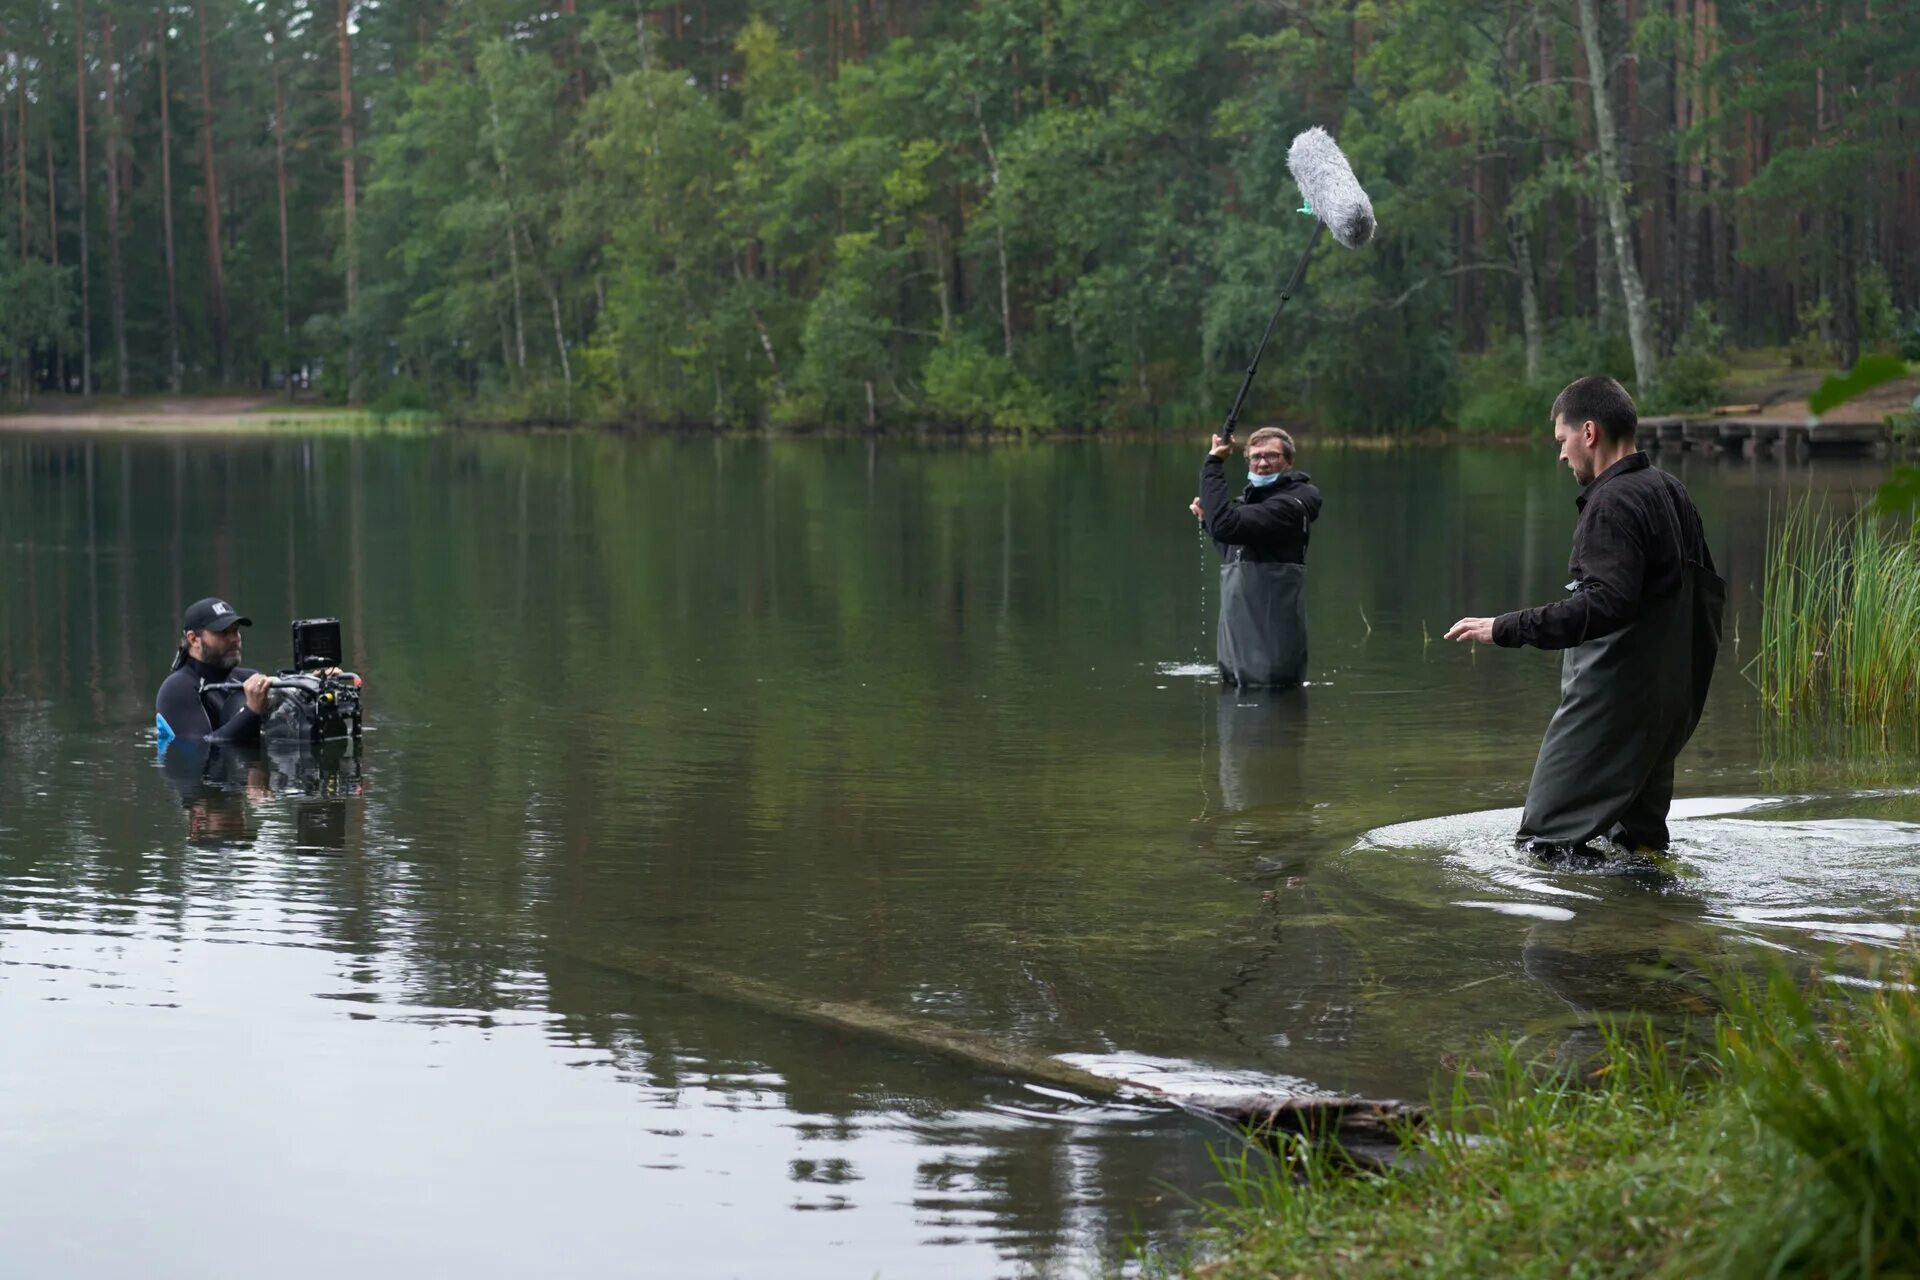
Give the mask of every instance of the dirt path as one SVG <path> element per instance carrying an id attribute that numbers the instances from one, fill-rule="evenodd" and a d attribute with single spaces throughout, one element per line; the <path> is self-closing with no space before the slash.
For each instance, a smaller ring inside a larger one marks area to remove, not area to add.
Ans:
<path id="1" fill-rule="evenodd" d="M 1920 394 L 1920 377 L 1906 377 L 1889 382 L 1835 408 L 1826 417 L 1826 421 L 1880 423 L 1890 414 L 1908 409 Z M 1811 414 L 1806 394 L 1793 399 L 1777 401 L 1766 405 L 1759 416 L 1771 419 L 1805 421 Z"/>

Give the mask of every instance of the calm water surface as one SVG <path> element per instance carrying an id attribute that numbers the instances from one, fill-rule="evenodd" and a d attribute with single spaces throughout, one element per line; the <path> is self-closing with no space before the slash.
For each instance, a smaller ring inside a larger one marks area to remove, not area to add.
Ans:
<path id="1" fill-rule="evenodd" d="M 1682 766 L 1678 874 L 1663 880 L 1539 872 L 1505 842 L 1558 682 L 1554 655 L 1465 650 L 1437 640 L 1454 617 L 1553 599 L 1563 584 L 1574 488 L 1548 451 L 1327 450 L 1303 459 L 1329 497 L 1312 553 L 1313 686 L 1285 697 L 1235 695 L 1190 672 L 1209 653 L 1215 567 L 1185 511 L 1198 454 L 1159 446 L 970 447 L 647 440 L 588 434 L 174 439 L 0 435 L 0 1263 L 8 1275 L 187 1277 L 367 1273 L 763 1276 L 1087 1275 L 1122 1258 L 1130 1234 L 1177 1241 L 1220 1134 L 1164 1110 L 1086 1100 L 675 984 L 681 965 L 957 1026 L 1117 1071 L 1422 1096 L 1439 1062 L 1500 1029 L 1559 1043 L 1608 1009 L 1683 1013 L 1695 998 L 1653 970 L 1660 962 L 1897 939 L 1920 892 L 1920 811 L 1912 759 L 1853 763 L 1772 740 L 1746 683 L 1768 509 L 1811 487 L 1850 507 L 1882 468 L 1667 459 L 1693 489 L 1732 591 L 1735 621 L 1705 722 Z M 290 618 L 338 614 L 367 687 L 370 729 L 358 752 L 157 753 L 150 710 L 183 602 L 214 591 L 253 615 L 248 661 L 283 664 Z"/>

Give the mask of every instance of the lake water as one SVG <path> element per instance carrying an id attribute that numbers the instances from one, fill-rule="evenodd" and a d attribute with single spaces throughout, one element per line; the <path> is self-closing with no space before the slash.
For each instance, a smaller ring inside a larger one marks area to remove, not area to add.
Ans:
<path id="1" fill-rule="evenodd" d="M 1547 450 L 1309 449 L 1302 460 L 1328 495 L 1311 554 L 1312 686 L 1283 698 L 1226 693 L 1206 677 L 1217 571 L 1187 512 L 1199 450 L 1148 445 L 960 446 L 499 434 L 149 438 L 0 434 L 0 1267 L 18 1277 L 601 1273 L 713 1276 L 1082 1276 L 1123 1259 L 1129 1237 L 1178 1240 L 1222 1133 L 1153 1106 L 1095 1101 L 725 997 L 697 971 L 957 1027 L 1124 1074 L 1422 1097 L 1439 1066 L 1503 1030 L 1553 1050 L 1607 1010 L 1685 1014 L 1700 998 L 1659 966 L 1898 939 L 1920 890 L 1920 811 L 1912 757 L 1846 762 L 1775 742 L 1739 669 L 1751 655 L 1768 512 L 1808 489 L 1850 508 L 1884 468 L 1667 458 L 1694 491 L 1732 595 L 1730 636 L 1705 720 L 1681 766 L 1676 873 L 1660 879 L 1541 871 L 1512 853 L 1508 833 L 1557 687 L 1557 656 L 1444 645 L 1454 618 L 1554 599 L 1562 587 L 1575 488 Z M 291 618 L 336 614 L 367 687 L 368 731 L 358 751 L 157 752 L 151 708 L 183 602 L 213 592 L 251 614 L 247 661 L 284 664 Z"/>

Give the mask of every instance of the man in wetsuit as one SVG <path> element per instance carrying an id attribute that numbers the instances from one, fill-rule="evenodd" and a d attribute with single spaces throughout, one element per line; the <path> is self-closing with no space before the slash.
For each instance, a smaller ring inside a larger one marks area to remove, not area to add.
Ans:
<path id="1" fill-rule="evenodd" d="M 1493 617 L 1463 617 L 1446 632 L 1449 640 L 1564 650 L 1561 701 L 1543 740 L 1531 779 L 1519 836 L 1537 855 L 1550 856 L 1603 835 L 1630 849 L 1665 849 L 1676 758 L 1699 722 L 1721 638 L 1726 588 L 1715 571 L 1697 510 L 1680 480 L 1652 466 L 1635 444 L 1637 412 L 1627 391 L 1612 378 L 1597 375 L 1572 382 L 1555 401 L 1551 418 L 1561 457 L 1582 486 L 1569 568 L 1571 596 L 1557 602 Z"/>
<path id="2" fill-rule="evenodd" d="M 240 665 L 242 646 L 241 628 L 252 623 L 221 598 L 204 598 L 187 607 L 182 620 L 182 637 L 171 671 L 156 695 L 156 725 L 163 744 L 174 739 L 228 742 L 257 742 L 267 709 L 271 677 Z M 204 689 L 205 685 L 231 682 L 243 681 L 242 689 Z"/>
<path id="3" fill-rule="evenodd" d="M 1202 521 L 1223 556 L 1217 654 L 1223 681 L 1242 687 L 1288 687 L 1300 684 L 1306 676 L 1307 632 L 1304 597 L 1305 555 L 1312 524 L 1322 509 L 1322 497 L 1307 473 L 1292 469 L 1296 449 L 1291 435 L 1277 427 L 1256 429 L 1246 440 L 1249 482 L 1241 497 L 1230 496 L 1223 464 L 1233 446 L 1216 435 L 1200 473 L 1200 492 L 1188 509 Z"/>

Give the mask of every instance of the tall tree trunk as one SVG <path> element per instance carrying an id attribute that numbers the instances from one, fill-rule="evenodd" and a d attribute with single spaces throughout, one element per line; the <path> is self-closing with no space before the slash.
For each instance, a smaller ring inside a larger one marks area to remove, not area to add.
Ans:
<path id="1" fill-rule="evenodd" d="M 996 242 L 999 268 L 1004 355 L 1010 363 L 1014 357 L 1014 342 L 1013 325 L 1010 307 L 1010 286 L 1008 260 L 1004 227 L 1000 211 L 995 211 Z M 974 98 L 972 105 L 989 168 L 990 184 L 997 195 L 1000 187 L 1000 174 L 995 150 L 985 123 L 979 100 Z"/>
<path id="2" fill-rule="evenodd" d="M 1543 372 L 1543 331 L 1530 242 L 1524 220 L 1516 214 L 1508 218 L 1509 241 L 1515 269 L 1518 274 L 1526 379 L 1530 385 L 1539 383 Z"/>
<path id="3" fill-rule="evenodd" d="M 1705 178 L 1710 187 L 1708 206 L 1708 234 L 1712 247 L 1712 291 L 1721 312 L 1717 318 L 1724 324 L 1730 318 L 1723 313 L 1734 292 L 1729 210 L 1721 192 L 1726 188 L 1726 165 L 1724 142 L 1721 150 L 1710 158 L 1705 170 Z M 1706 10 L 1709 29 L 1707 60 L 1710 64 L 1720 52 L 1717 0 L 1706 0 Z M 1705 111 L 1707 120 L 1719 121 L 1721 117 L 1718 83 L 1709 88 Z"/>
<path id="4" fill-rule="evenodd" d="M 1560 262 L 1556 201 L 1550 197 L 1542 202 L 1542 248 L 1550 279 L 1558 279 Z M 1536 83 L 1542 85 L 1552 84 L 1555 76 L 1552 39 L 1544 13 L 1536 13 L 1537 68 Z M 1554 160 L 1553 125 L 1543 118 L 1539 124 L 1540 166 L 1542 170 L 1550 169 Z M 1558 314 L 1558 292 L 1550 290 L 1545 299 L 1544 316 L 1550 320 Z"/>
<path id="5" fill-rule="evenodd" d="M 29 222 L 28 218 L 26 96 L 23 67 L 15 90 L 17 122 L 15 144 L 18 177 L 19 253 L 22 263 L 27 262 L 29 254 Z M 22 61 L 16 53 L 16 61 Z"/>
<path id="6" fill-rule="evenodd" d="M 48 206 L 49 250 L 50 262 L 56 272 L 60 265 L 58 224 L 52 132 L 49 128 L 46 137 L 46 158 Z M 66 353 L 62 348 L 51 355 L 49 363 L 57 385 L 63 393 L 66 389 L 65 375 Z"/>
<path id="7" fill-rule="evenodd" d="M 108 185 L 109 276 L 110 304 L 115 344 L 115 382 L 118 393 L 123 399 L 131 393 L 126 330 L 126 317 L 120 205 L 121 183 L 120 156 L 120 121 L 117 111 L 116 83 L 118 74 L 113 45 L 114 23 L 109 10 L 103 14 L 103 50 L 106 79 L 106 166 Z"/>
<path id="8" fill-rule="evenodd" d="M 588 97 L 588 91 L 585 64 L 580 55 L 577 21 L 577 0 L 562 0 L 562 12 L 567 17 L 568 31 L 568 61 L 572 69 L 573 88 L 576 107 L 584 106 Z M 701 35 L 705 36 L 705 27 L 703 23 Z"/>
<path id="9" fill-rule="evenodd" d="M 1834 319 L 1840 367 L 1849 370 L 1856 364 L 1861 352 L 1861 332 L 1859 322 L 1859 299 L 1856 276 L 1859 261 L 1857 228 L 1854 213 L 1844 208 L 1837 216 L 1838 230 L 1835 247 L 1837 251 L 1834 272 Z"/>
<path id="10" fill-rule="evenodd" d="M 17 248 L 22 264 L 28 259 L 28 233 L 25 173 L 26 138 L 25 133 L 25 114 L 24 57 L 18 52 L 13 52 L 8 60 L 22 68 L 14 93 L 18 123 L 9 136 L 8 122 L 4 113 L 0 113 L 0 184 L 4 184 L 9 143 L 17 159 L 18 178 L 17 187 L 19 223 Z M 21 352 L 8 351 L 6 359 L 6 368 L 10 386 L 18 399 L 25 401 L 33 364 L 33 353 L 29 350 Z"/>
<path id="11" fill-rule="evenodd" d="M 1574 198 L 1575 229 L 1578 260 L 1577 276 L 1590 288 L 1596 325 L 1603 338 L 1614 333 L 1618 326 L 1617 274 L 1613 265 L 1610 234 L 1601 227 L 1604 215 L 1593 201 L 1581 195 Z M 1576 147 L 1578 154 L 1588 157 L 1594 153 L 1592 99 L 1597 80 L 1588 61 L 1585 46 L 1576 41 L 1573 47 Z M 1573 305 L 1578 307 L 1577 294 Z"/>
<path id="12" fill-rule="evenodd" d="M 49 128 L 45 140 L 46 181 L 48 216 L 48 247 L 50 264 L 57 270 L 59 266 L 59 240 L 52 133 Z"/>
<path id="13" fill-rule="evenodd" d="M 783 377 L 767 325 L 757 308 L 749 304 L 746 309 L 758 335 L 761 346 L 771 368 L 777 397 L 784 398 L 785 390 Z M 734 264 L 735 278 L 744 285 L 747 277 L 736 257 Z"/>
<path id="14" fill-rule="evenodd" d="M 355 126 L 351 83 L 350 0 L 337 0 L 337 26 L 344 232 L 346 303 L 348 318 L 348 392 L 350 402 L 359 400 L 359 364 L 357 307 L 358 271 L 355 225 L 356 219 Z"/>
<path id="15" fill-rule="evenodd" d="M 565 392 L 565 414 L 568 421 L 572 420 L 572 383 L 570 359 L 565 340 L 557 288 L 543 272 L 541 279 L 549 300 L 556 345 L 562 367 Z"/>
<path id="16" fill-rule="evenodd" d="M 213 137 L 214 117 L 211 91 L 208 43 L 205 12 L 208 0 L 200 0 L 196 6 L 199 34 L 201 104 L 201 153 L 205 218 L 209 256 L 210 313 L 217 348 L 220 383 L 223 387 L 231 383 L 231 361 L 223 264 L 223 245 L 220 227 L 220 198 Z"/>
<path id="17" fill-rule="evenodd" d="M 82 354 L 82 395 L 91 396 L 93 389 L 91 353 L 91 330 L 88 211 L 87 108 L 88 93 L 85 60 L 85 0 L 75 0 L 76 28 L 76 74 L 79 195 L 80 287 L 81 312 L 80 327 Z"/>
<path id="18" fill-rule="evenodd" d="M 524 314 L 516 233 L 518 221 L 513 199 L 510 173 L 502 141 L 502 129 L 494 83 L 487 77 L 486 85 L 489 101 L 489 117 L 491 125 L 491 145 L 494 153 L 502 201 L 507 213 L 506 237 L 513 301 L 513 309 L 518 367 L 524 379 L 527 364 Z M 532 246 L 530 235 L 528 239 L 530 254 Z"/>
<path id="19" fill-rule="evenodd" d="M 182 365 L 179 336 L 177 288 L 177 263 L 173 221 L 173 201 L 171 177 L 170 91 L 167 66 L 167 49 L 170 33 L 170 16 L 167 5 L 163 3 L 158 23 L 157 54 L 160 101 L 160 152 L 161 156 L 163 253 L 166 276 L 168 353 L 168 387 L 176 395 L 182 390 Z"/>
<path id="20" fill-rule="evenodd" d="M 1618 139 L 1607 89 L 1606 66 L 1600 44 L 1594 0 L 1576 0 L 1580 27 L 1593 86 L 1590 94 L 1599 154 L 1604 204 L 1626 316 L 1638 394 L 1644 401 L 1657 388 L 1657 367 L 1650 313 L 1641 276 L 1635 264 L 1619 164 Z"/>
<path id="21" fill-rule="evenodd" d="M 286 110 L 279 54 L 284 42 L 284 35 L 277 23 L 272 34 L 271 68 L 274 97 L 275 168 L 277 193 L 281 275 L 282 358 L 286 392 L 289 401 L 293 396 L 291 327 L 290 322 L 290 236 L 288 212 L 288 184 L 286 164 Z"/>

